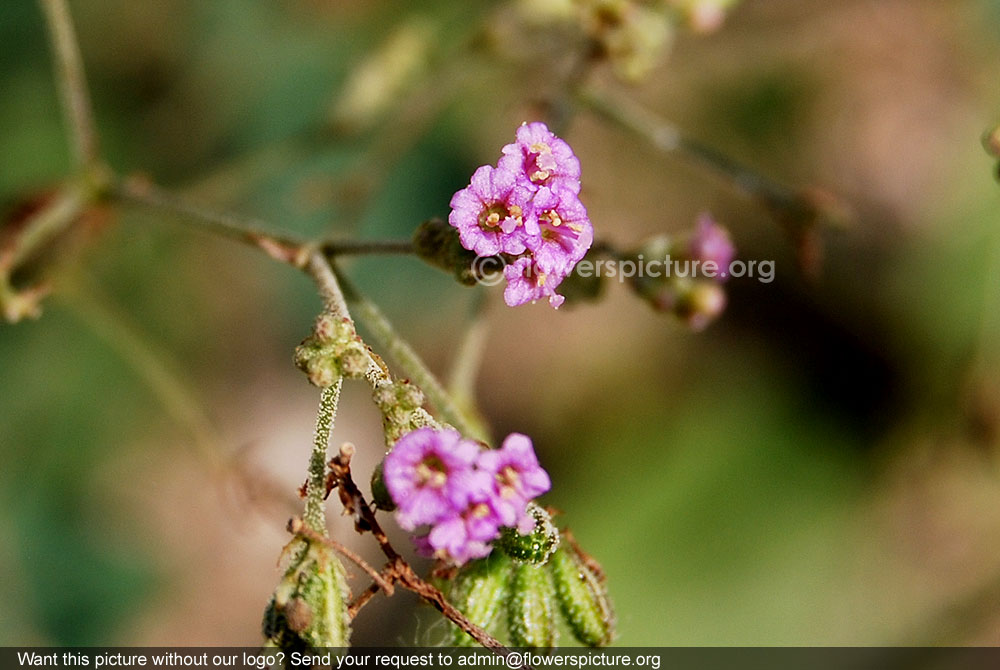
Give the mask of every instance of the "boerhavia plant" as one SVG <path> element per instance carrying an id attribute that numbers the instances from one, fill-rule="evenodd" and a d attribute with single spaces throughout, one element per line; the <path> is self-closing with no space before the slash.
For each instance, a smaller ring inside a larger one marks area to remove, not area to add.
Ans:
<path id="1" fill-rule="evenodd" d="M 497 444 L 475 406 L 471 382 L 484 346 L 462 347 L 457 383 L 447 390 L 382 313 L 346 276 L 339 261 L 343 255 L 407 253 L 451 274 L 462 286 L 505 284 L 503 300 L 511 309 L 544 300 L 553 308 L 602 297 L 607 275 L 583 271 L 602 261 L 635 268 L 650 260 L 698 262 L 698 272 L 629 274 L 626 285 L 634 296 L 696 330 L 706 327 L 725 307 L 724 283 L 736 250 L 726 229 L 706 213 L 689 234 L 618 247 L 612 226 L 602 227 L 599 240 L 586 206 L 582 164 L 572 147 L 542 120 L 526 119 L 499 152 L 498 162 L 473 170 L 468 184 L 439 206 L 443 217 L 416 224 L 412 240 L 363 241 L 298 238 L 269 232 L 269 226 L 198 206 L 143 178 L 119 176 L 102 161 L 80 55 L 65 0 L 40 0 L 49 28 L 74 166 L 73 174 L 54 189 L 30 199 L 7 224 L 0 245 L 0 311 L 9 322 L 39 316 L 52 249 L 77 233 L 90 233 L 124 205 L 183 220 L 209 233 L 253 247 L 311 278 L 324 304 L 311 332 L 295 350 L 294 363 L 320 391 L 314 438 L 303 487 L 304 512 L 289 522 L 290 541 L 280 554 L 283 570 L 265 608 L 262 627 L 266 645 L 288 651 L 348 646 L 353 618 L 379 593 L 391 597 L 397 587 L 412 591 L 454 624 L 454 645 L 477 644 L 506 654 L 506 644 L 543 649 L 556 645 L 561 627 L 584 645 L 605 646 L 615 637 L 615 618 L 602 569 L 538 500 L 555 486 L 526 434 L 512 433 Z M 584 85 L 583 73 L 604 66 L 630 83 L 643 79 L 665 52 L 673 29 L 686 25 L 701 31 L 717 28 L 733 0 L 577 0 L 516 2 L 517 29 L 548 31 L 577 62 L 550 107 L 586 112 L 626 130 L 662 152 L 675 153 L 716 174 L 771 213 L 796 243 L 809 239 L 827 213 L 820 198 L 782 186 L 684 136 L 675 127 L 625 97 Z M 428 51 L 455 41 L 434 39 L 435 25 L 408 22 L 374 59 L 360 66 L 334 113 L 336 133 L 360 132 L 386 113 L 385 106 L 404 95 L 410 79 L 430 76 Z M 351 466 L 356 447 L 344 442 L 331 459 L 329 451 L 344 380 L 366 382 L 382 421 L 385 457 L 371 475 L 369 496 L 357 485 Z M 387 562 L 379 569 L 328 534 L 326 502 L 333 493 L 359 533 L 371 535 Z M 411 536 L 414 552 L 434 559 L 427 578 L 421 576 L 389 539 L 382 511 Z M 356 564 L 372 581 L 353 595 L 342 559 Z M 503 49 L 515 41 L 518 49 L 546 48 L 552 40 L 476 40 Z M 403 375 L 398 377 L 355 328 L 355 318 Z M 987 148 L 998 155 L 995 131 L 987 140 Z M 532 67 L 547 60 L 531 57 Z"/>

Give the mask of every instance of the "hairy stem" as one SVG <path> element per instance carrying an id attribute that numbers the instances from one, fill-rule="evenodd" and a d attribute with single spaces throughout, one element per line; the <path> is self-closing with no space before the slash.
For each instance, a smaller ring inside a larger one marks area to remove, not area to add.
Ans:
<path id="1" fill-rule="evenodd" d="M 649 142 L 662 153 L 675 154 L 721 178 L 736 190 L 758 201 L 778 218 L 780 223 L 788 225 L 791 220 L 805 217 L 813 208 L 800 193 L 783 185 L 732 159 L 717 150 L 684 135 L 679 128 L 633 101 L 619 96 L 612 100 L 588 87 L 577 94 L 579 102 L 597 114 Z"/>
<path id="2" fill-rule="evenodd" d="M 98 158 L 98 142 L 82 59 L 71 16 L 65 0 L 39 0 L 45 16 L 51 44 L 55 59 L 55 71 L 68 134 L 73 151 L 75 164 L 81 168 L 95 164 Z"/>
<path id="3" fill-rule="evenodd" d="M 368 328 L 375 339 L 381 346 L 401 367 L 410 380 L 422 389 L 431 403 L 438 411 L 444 420 L 466 436 L 484 441 L 488 439 L 476 422 L 458 407 L 441 383 L 407 342 L 401 338 L 388 320 L 377 306 L 369 300 L 341 273 L 334 266 L 334 271 L 348 301 L 353 304 L 358 319 Z"/>
<path id="4" fill-rule="evenodd" d="M 327 453 L 330 437 L 333 427 L 343 379 L 339 377 L 334 383 L 322 391 L 317 417 L 312 453 L 309 462 L 305 509 L 303 518 L 307 527 L 321 536 L 327 536 L 324 508 L 326 493 L 326 473 Z"/>

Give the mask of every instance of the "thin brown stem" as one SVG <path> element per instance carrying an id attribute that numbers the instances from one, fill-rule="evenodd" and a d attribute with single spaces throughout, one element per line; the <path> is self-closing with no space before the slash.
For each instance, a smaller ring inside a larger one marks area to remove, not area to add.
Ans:
<path id="1" fill-rule="evenodd" d="M 322 535 L 311 528 L 300 518 L 291 518 L 288 524 L 288 532 L 327 546 L 334 550 L 358 566 L 371 577 L 377 586 L 376 591 L 380 589 L 390 596 L 395 592 L 392 584 L 384 579 L 382 574 L 365 561 L 362 557 L 341 543 L 327 536 Z"/>
<path id="2" fill-rule="evenodd" d="M 270 231 L 263 221 L 239 217 L 202 207 L 179 197 L 149 182 L 137 179 L 128 179 L 114 185 L 112 195 L 121 201 L 172 214 L 179 221 L 207 232 L 244 243 L 257 248 L 276 260 L 302 269 L 305 265 L 309 249 L 307 242 L 288 235 L 281 235 Z"/>
<path id="3" fill-rule="evenodd" d="M 351 619 L 355 618 L 358 612 L 378 593 L 382 590 L 378 583 L 372 583 L 353 600 L 348 607 L 348 613 Z"/>
<path id="4" fill-rule="evenodd" d="M 45 15 L 51 44 L 55 59 L 55 70 L 68 133 L 73 151 L 75 164 L 82 168 L 95 164 L 98 159 L 98 138 L 93 118 L 93 113 L 82 60 L 71 16 L 65 0 L 40 0 L 41 7 Z"/>

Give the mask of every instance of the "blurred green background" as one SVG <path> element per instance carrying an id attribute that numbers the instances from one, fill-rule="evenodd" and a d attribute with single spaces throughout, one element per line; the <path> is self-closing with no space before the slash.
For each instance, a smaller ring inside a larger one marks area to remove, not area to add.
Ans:
<path id="1" fill-rule="evenodd" d="M 505 309 L 498 289 L 486 290 L 490 333 L 477 395 L 496 435 L 530 434 L 555 486 L 545 500 L 607 570 L 622 645 L 1000 644 L 1000 188 L 979 136 L 1000 120 L 1000 5 L 994 0 L 746 0 L 709 36 L 678 30 L 668 57 L 641 84 L 627 88 L 598 67 L 595 82 L 673 119 L 692 136 L 784 183 L 836 192 L 855 212 L 852 226 L 825 234 L 825 270 L 812 282 L 797 273 L 793 248 L 765 212 L 718 181 L 580 110 L 560 130 L 583 161 L 583 194 L 598 236 L 627 247 L 660 232 L 681 234 L 707 209 L 730 228 L 742 258 L 775 260 L 775 281 L 732 280 L 727 313 L 704 333 L 693 334 L 614 284 L 601 302 L 553 311 L 546 304 Z M 0 326 L 0 644 L 256 645 L 263 607 L 279 575 L 276 563 L 308 457 L 316 395 L 290 361 L 320 304 L 307 280 L 251 250 L 198 233 L 161 214 L 114 207 L 100 233 L 58 260 L 49 272 L 55 289 L 40 320 Z M 106 160 L 120 173 L 141 173 L 204 205 L 254 216 L 299 234 L 405 238 L 424 217 L 447 215 L 448 200 L 558 88 L 559 52 L 535 52 L 538 32 L 519 32 L 518 6 L 483 2 L 168 0 L 154 2 L 71 1 Z M 69 158 L 41 13 L 33 1 L 12 0 L 0 8 L 0 200 L 12 205 L 66 176 Z M 478 293 L 407 257 L 384 257 L 351 263 L 350 272 L 436 370 L 445 375 Z M 413 644 L 428 639 L 442 624 L 407 595 L 378 599 L 356 619 L 355 643 Z M 362 124 L 344 106 L 352 75 L 389 51 L 387 71 L 409 72 L 398 96 Z M 363 387 L 348 387 L 334 437 L 359 445 L 358 469 L 366 473 L 381 455 L 380 423 Z M 369 538 L 354 539 L 349 522 L 334 518 L 335 532 L 374 559 Z"/>

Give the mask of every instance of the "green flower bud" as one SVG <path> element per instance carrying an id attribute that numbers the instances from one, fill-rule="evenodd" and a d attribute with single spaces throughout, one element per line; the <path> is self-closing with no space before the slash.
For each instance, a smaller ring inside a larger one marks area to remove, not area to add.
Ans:
<path id="1" fill-rule="evenodd" d="M 553 579 L 560 609 L 575 638 L 583 644 L 594 647 L 608 645 L 614 635 L 615 617 L 603 581 L 580 555 L 575 547 L 568 548 L 564 545 L 555 552 L 547 566 Z"/>
<path id="2" fill-rule="evenodd" d="M 424 398 L 423 392 L 416 386 L 405 380 L 378 385 L 373 391 L 373 399 L 383 415 L 383 427 L 387 445 L 390 449 L 401 436 L 427 424 L 427 414 L 422 409 Z"/>
<path id="3" fill-rule="evenodd" d="M 395 503 L 392 499 L 385 484 L 383 476 L 383 462 L 379 462 L 372 473 L 371 482 L 371 490 L 373 502 L 377 509 L 388 511 L 393 511 L 396 507 Z"/>
<path id="4" fill-rule="evenodd" d="M 315 321 L 313 333 L 298 346 L 295 353 L 295 365 L 306 373 L 311 383 L 319 388 L 325 388 L 333 384 L 339 377 L 358 378 L 363 377 L 367 371 L 372 357 L 358 337 L 354 328 L 350 321 L 336 317 L 328 313 L 323 313 Z"/>
<path id="5" fill-rule="evenodd" d="M 462 247 L 457 229 L 439 219 L 430 219 L 420 224 L 414 234 L 413 240 L 417 256 L 429 264 L 452 274 L 459 283 L 470 286 L 475 285 L 480 278 L 475 271 L 477 257 L 475 253 Z"/>
<path id="6" fill-rule="evenodd" d="M 586 257 L 575 267 L 577 268 L 559 284 L 559 292 L 564 296 L 567 303 L 581 303 L 599 300 L 603 295 L 605 283 L 602 276 L 591 266 L 589 272 L 582 272 L 582 268 L 587 267 L 586 263 L 594 263 Z"/>
<path id="7" fill-rule="evenodd" d="M 522 535 L 514 528 L 501 528 L 501 535 L 495 544 L 507 555 L 518 560 L 538 564 L 545 564 L 559 545 L 559 533 L 552 522 L 549 513 L 536 504 L 530 503 L 527 510 L 535 519 L 535 529 L 526 535 Z"/>
<path id="8" fill-rule="evenodd" d="M 555 602 L 555 591 L 549 572 L 545 566 L 526 562 L 513 562 L 510 586 L 510 595 L 506 601 L 508 629 L 513 646 L 541 649 L 551 649 L 556 642 Z"/>
<path id="9" fill-rule="evenodd" d="M 305 371 L 311 384 L 319 388 L 326 388 L 332 385 L 340 375 L 335 360 L 321 354 L 308 360 Z"/>
<path id="10" fill-rule="evenodd" d="M 674 312 L 680 318 L 694 331 L 699 331 L 704 329 L 724 311 L 727 301 L 725 291 L 718 283 L 710 280 L 696 280 L 691 282 L 677 283 L 684 288 L 678 291 L 677 299 L 674 305 Z"/>
<path id="11" fill-rule="evenodd" d="M 422 390 L 409 382 L 405 380 L 395 385 L 396 397 L 399 406 L 408 410 L 414 410 L 422 406 L 425 400 Z"/>
<path id="12" fill-rule="evenodd" d="M 287 652 L 332 647 L 345 647 L 349 645 L 350 621 L 347 610 L 349 595 L 343 566 L 330 550 L 316 543 L 298 540 L 299 545 L 293 560 L 275 591 L 264 613 L 262 628 L 267 643 Z"/>
<path id="13" fill-rule="evenodd" d="M 449 600 L 473 622 L 492 634 L 496 635 L 503 622 L 503 604 L 507 598 L 511 567 L 511 560 L 500 552 L 494 551 L 486 558 L 473 561 L 463 566 L 457 576 L 446 583 L 446 592 Z M 477 642 L 462 630 L 455 627 L 452 643 L 456 646 L 477 646 Z"/>
<path id="14" fill-rule="evenodd" d="M 355 341 L 347 345 L 340 354 L 337 360 L 341 374 L 348 378 L 363 378 L 368 369 L 370 360 L 369 354 L 363 344 Z"/>

